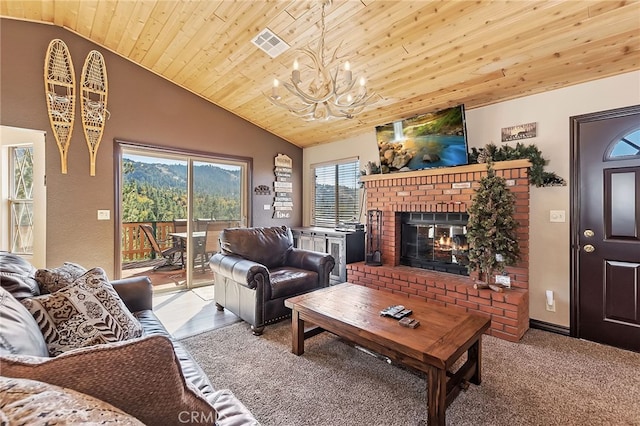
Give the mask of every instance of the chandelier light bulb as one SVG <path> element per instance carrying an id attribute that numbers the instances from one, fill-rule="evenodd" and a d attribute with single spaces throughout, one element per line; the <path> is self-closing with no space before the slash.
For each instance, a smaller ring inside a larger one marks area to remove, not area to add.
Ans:
<path id="1" fill-rule="evenodd" d="M 278 94 L 279 79 L 274 79 L 273 84 L 271 97 L 274 99 L 279 99 L 280 97 Z"/>
<path id="2" fill-rule="evenodd" d="M 347 84 L 350 84 L 352 80 L 352 72 L 350 68 L 350 64 L 349 61 L 346 61 L 344 65 L 345 76 L 345 80 Z"/>
<path id="3" fill-rule="evenodd" d="M 296 84 L 300 83 L 300 77 L 299 64 L 297 59 L 295 59 L 293 63 L 292 80 L 293 83 Z"/>
<path id="4" fill-rule="evenodd" d="M 361 87 L 365 87 L 366 83 L 366 81 L 364 77 L 361 77 L 359 82 Z"/>

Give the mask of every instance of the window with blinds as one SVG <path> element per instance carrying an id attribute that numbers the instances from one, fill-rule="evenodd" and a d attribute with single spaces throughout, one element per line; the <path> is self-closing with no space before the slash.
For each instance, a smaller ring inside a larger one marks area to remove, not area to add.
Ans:
<path id="1" fill-rule="evenodd" d="M 344 162 L 313 166 L 314 174 L 314 186 L 313 201 L 312 224 L 316 226 L 333 228 L 341 222 L 357 220 L 359 213 L 358 209 L 359 203 L 359 162 L 357 159 Z"/>

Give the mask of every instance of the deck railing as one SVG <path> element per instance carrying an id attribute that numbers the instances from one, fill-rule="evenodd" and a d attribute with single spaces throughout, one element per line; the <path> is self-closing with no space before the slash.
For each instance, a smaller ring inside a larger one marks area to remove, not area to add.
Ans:
<path id="1" fill-rule="evenodd" d="M 152 225 L 157 240 L 161 249 L 167 248 L 172 245 L 172 241 L 168 234 L 174 231 L 173 221 L 167 222 L 131 222 L 122 224 L 122 263 L 151 259 L 155 256 L 151 247 L 151 243 L 147 239 L 141 230 L 139 225 L 144 224 Z"/>
<path id="2" fill-rule="evenodd" d="M 122 254 L 122 262 L 125 263 L 146 260 L 155 258 L 155 254 L 151 248 L 151 244 L 147 239 L 141 230 L 139 225 L 144 224 L 151 225 L 154 230 L 155 236 L 161 249 L 169 248 L 173 243 L 172 238 L 169 237 L 169 233 L 174 232 L 174 221 L 156 221 L 154 222 L 132 222 L 122 223 L 122 236 L 121 240 Z M 194 223 L 194 229 L 201 231 L 206 230 L 208 222 L 219 222 L 227 227 L 233 222 L 240 224 L 239 220 L 231 221 L 227 220 L 197 219 Z"/>

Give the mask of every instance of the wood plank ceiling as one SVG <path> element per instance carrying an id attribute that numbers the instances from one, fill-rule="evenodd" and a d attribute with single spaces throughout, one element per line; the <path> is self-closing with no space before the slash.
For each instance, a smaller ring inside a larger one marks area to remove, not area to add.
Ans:
<path id="1" fill-rule="evenodd" d="M 422 1 L 334 0 L 327 12 L 326 49 L 332 50 L 342 43 L 339 52 L 350 60 L 354 75 L 366 75 L 369 89 L 378 92 L 380 99 L 353 119 L 334 119 L 327 121 L 304 121 L 271 104 L 267 99 L 274 78 L 288 79 L 294 59 L 301 56 L 294 50 L 316 42 L 320 32 L 321 0 L 265 0 L 171 1 L 162 0 L 124 1 L 23 1 L 1 0 L 0 16 L 48 23 L 66 28 L 116 53 L 300 147 L 306 147 L 339 140 L 366 132 L 381 124 L 462 103 L 469 109 L 622 73 L 640 69 L 640 1 L 550 1 L 504 0 L 484 1 L 443 0 Z M 274 59 L 252 44 L 251 40 L 266 27 L 272 30 L 293 47 Z"/>

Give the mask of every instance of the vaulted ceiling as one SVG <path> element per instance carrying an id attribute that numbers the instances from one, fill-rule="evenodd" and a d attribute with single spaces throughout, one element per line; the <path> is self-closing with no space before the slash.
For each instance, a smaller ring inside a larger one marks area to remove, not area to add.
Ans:
<path id="1" fill-rule="evenodd" d="M 473 1 L 453 0 L 430 1 L 334 0 L 328 9 L 326 46 L 329 51 L 340 46 L 338 53 L 350 60 L 354 76 L 366 75 L 368 89 L 380 94 L 378 101 L 353 119 L 305 121 L 271 104 L 264 94 L 270 94 L 273 78 L 286 79 L 290 74 L 293 60 L 300 57 L 296 50 L 316 41 L 320 32 L 321 0 L 266 0 L 170 1 L 165 0 L 117 1 L 26 1 L 1 0 L 0 16 L 47 23 L 66 28 L 116 53 L 300 147 L 306 147 L 343 139 L 392 121 L 462 103 L 469 109 L 640 69 L 640 1 L 538 1 L 516 0 Z M 273 59 L 250 41 L 267 27 L 292 47 Z"/>

